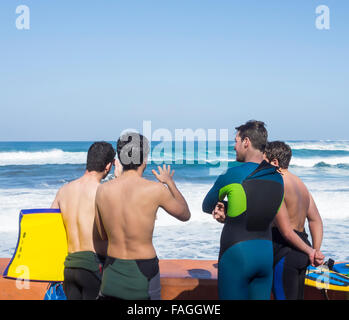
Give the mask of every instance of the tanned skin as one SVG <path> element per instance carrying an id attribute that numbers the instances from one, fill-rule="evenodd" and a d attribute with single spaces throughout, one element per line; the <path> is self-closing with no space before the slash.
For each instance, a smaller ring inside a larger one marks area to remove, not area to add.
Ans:
<path id="1" fill-rule="evenodd" d="M 105 178 L 112 167 L 112 163 L 109 163 L 103 172 L 89 171 L 86 170 L 83 176 L 61 187 L 57 193 L 54 201 L 50 207 L 60 209 L 67 236 L 68 252 L 71 253 L 82 251 L 91 251 L 106 256 L 106 251 L 107 243 L 101 239 L 97 231 L 95 223 L 95 204 L 96 192 L 101 180 Z"/>
<path id="2" fill-rule="evenodd" d="M 300 178 L 293 174 L 286 168 L 280 168 L 279 163 L 277 159 L 273 159 L 270 163 L 275 166 L 279 167 L 278 171 L 281 173 L 284 181 L 284 201 L 285 207 L 282 209 L 286 211 L 288 222 L 292 229 L 302 232 L 304 231 L 305 221 L 308 220 L 309 228 L 312 237 L 313 247 L 316 251 L 315 261 L 315 265 L 319 265 L 323 263 L 324 257 L 320 250 L 323 237 L 323 225 L 321 217 L 312 196 L 303 182 Z"/>
<path id="3" fill-rule="evenodd" d="M 109 181 L 98 187 L 96 198 L 96 218 L 98 229 L 103 239 L 108 239 L 108 248 L 107 252 L 108 256 L 121 259 L 151 259 L 157 255 L 152 242 L 153 232 L 157 210 L 160 207 L 176 218 L 182 221 L 187 221 L 190 217 L 190 212 L 187 203 L 182 195 L 177 188 L 173 179 L 174 170 L 171 172 L 170 166 L 157 167 L 160 172 L 152 171 L 159 182 L 150 181 L 142 177 L 144 171 L 146 167 L 146 161 L 136 170 L 129 170 L 121 172 L 116 179 Z"/>

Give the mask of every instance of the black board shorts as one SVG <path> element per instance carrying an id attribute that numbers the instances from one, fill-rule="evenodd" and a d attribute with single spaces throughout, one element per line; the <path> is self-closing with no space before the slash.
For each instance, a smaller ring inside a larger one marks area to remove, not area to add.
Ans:
<path id="1" fill-rule="evenodd" d="M 63 289 L 68 300 L 94 300 L 97 298 L 100 288 L 102 275 L 103 257 L 99 256 L 95 253 L 91 251 L 80 251 L 82 252 L 69 253 L 64 263 L 65 267 L 64 272 L 64 276 Z"/>
<path id="2" fill-rule="evenodd" d="M 306 269 L 310 263 L 308 255 L 287 243 L 277 228 L 272 228 L 274 255 L 274 267 L 273 290 L 273 295 L 276 300 L 304 300 L 304 286 Z M 308 245 L 312 246 L 308 240 L 308 236 L 305 232 L 301 232 L 294 230 L 299 237 Z"/>

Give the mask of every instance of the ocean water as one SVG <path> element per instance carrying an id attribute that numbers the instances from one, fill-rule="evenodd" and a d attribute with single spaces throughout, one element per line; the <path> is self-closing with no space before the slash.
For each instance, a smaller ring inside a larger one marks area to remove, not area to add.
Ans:
<path id="1" fill-rule="evenodd" d="M 160 259 L 216 259 L 218 255 L 220 235 L 223 226 L 213 220 L 211 216 L 201 211 L 201 205 L 204 197 L 215 181 L 218 175 L 234 164 L 235 159 L 234 142 L 212 142 L 205 143 L 158 142 L 153 141 L 151 147 L 151 155 L 145 174 L 146 178 L 156 180 L 150 171 L 163 163 L 171 164 L 176 173 L 174 177 L 178 187 L 188 202 L 192 215 L 190 221 L 184 223 L 176 220 L 161 209 L 158 211 L 153 241 Z M 0 257 L 11 257 L 15 249 L 18 233 L 18 217 L 21 209 L 40 208 L 50 207 L 57 191 L 62 185 L 84 174 L 87 151 L 92 142 L 0 142 Z M 322 250 L 326 257 L 339 261 L 349 261 L 349 141 L 287 141 L 292 148 L 293 156 L 289 169 L 303 180 L 312 194 L 322 217 L 324 224 L 324 236 Z M 105 180 L 114 178 L 112 172 Z M 111 141 L 115 148 L 116 143 Z"/>

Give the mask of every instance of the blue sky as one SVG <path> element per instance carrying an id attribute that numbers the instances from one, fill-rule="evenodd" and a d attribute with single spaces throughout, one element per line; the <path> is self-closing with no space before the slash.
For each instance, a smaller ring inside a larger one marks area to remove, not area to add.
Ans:
<path id="1" fill-rule="evenodd" d="M 233 128 L 250 119 L 265 120 L 271 139 L 349 139 L 347 124 L 349 116 L 348 89 L 349 61 L 349 2 L 342 0 L 271 0 L 267 1 L 255 0 L 114 0 L 83 1 L 77 0 L 0 0 L 0 140 L 116 140 L 123 129 L 130 128 L 142 129 L 143 120 L 151 120 L 153 129 L 166 128 L 172 131 L 183 128 L 228 129 L 233 133 Z M 319 30 L 315 27 L 316 7 L 323 4 L 330 8 L 330 30 Z M 18 30 L 15 25 L 17 6 L 23 4 L 30 8 L 30 30 Z"/>

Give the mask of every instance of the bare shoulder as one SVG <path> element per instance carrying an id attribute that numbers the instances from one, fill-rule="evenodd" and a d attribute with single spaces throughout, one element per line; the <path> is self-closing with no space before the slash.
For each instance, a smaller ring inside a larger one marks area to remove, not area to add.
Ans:
<path id="1" fill-rule="evenodd" d="M 157 190 L 161 190 L 165 187 L 161 182 L 149 180 L 145 178 L 141 178 L 141 180 L 144 185 L 145 186 L 151 189 Z"/>
<path id="2" fill-rule="evenodd" d="M 68 192 L 69 192 L 69 189 L 71 189 L 71 186 L 73 182 L 74 181 L 67 183 L 62 186 L 61 187 L 58 191 L 57 194 L 58 197 L 63 195 Z"/>
<path id="3" fill-rule="evenodd" d="M 293 179 L 300 185 L 307 189 L 306 186 L 300 177 L 299 177 L 294 174 L 292 174 Z"/>
<path id="4" fill-rule="evenodd" d="M 301 183 L 303 184 L 302 180 L 297 176 L 289 171 L 286 172 L 288 173 L 284 175 L 284 179 L 285 183 L 293 184 L 296 183 Z"/>
<path id="5" fill-rule="evenodd" d="M 286 183 L 289 183 L 291 185 L 292 185 L 299 190 L 302 194 L 306 195 L 309 194 L 308 188 L 307 188 L 305 184 L 302 180 L 302 179 L 297 176 L 294 174 L 289 172 L 289 178 L 288 182 L 286 179 Z"/>
<path id="6" fill-rule="evenodd" d="M 148 180 L 144 178 L 142 178 L 142 182 L 144 183 L 144 187 L 146 187 L 148 192 L 150 192 L 154 193 L 154 195 L 162 197 L 161 196 L 168 191 L 167 187 L 162 183 L 161 182 Z"/>
<path id="7" fill-rule="evenodd" d="M 113 180 L 109 181 L 108 181 L 104 183 L 99 184 L 96 191 L 96 200 L 98 196 L 99 197 L 100 197 L 111 188 L 113 183 L 115 183 L 115 181 Z"/>
<path id="8" fill-rule="evenodd" d="M 71 186 L 72 182 L 70 182 L 66 184 L 60 187 L 61 188 L 57 191 L 54 202 L 52 203 L 51 208 L 60 208 L 62 201 L 64 201 L 69 194 L 71 194 Z"/>
<path id="9" fill-rule="evenodd" d="M 74 180 L 62 186 L 60 190 L 61 194 L 68 193 L 72 192 L 74 190 L 79 187 L 78 186 L 80 181 L 80 179 L 75 179 L 77 180 Z"/>

